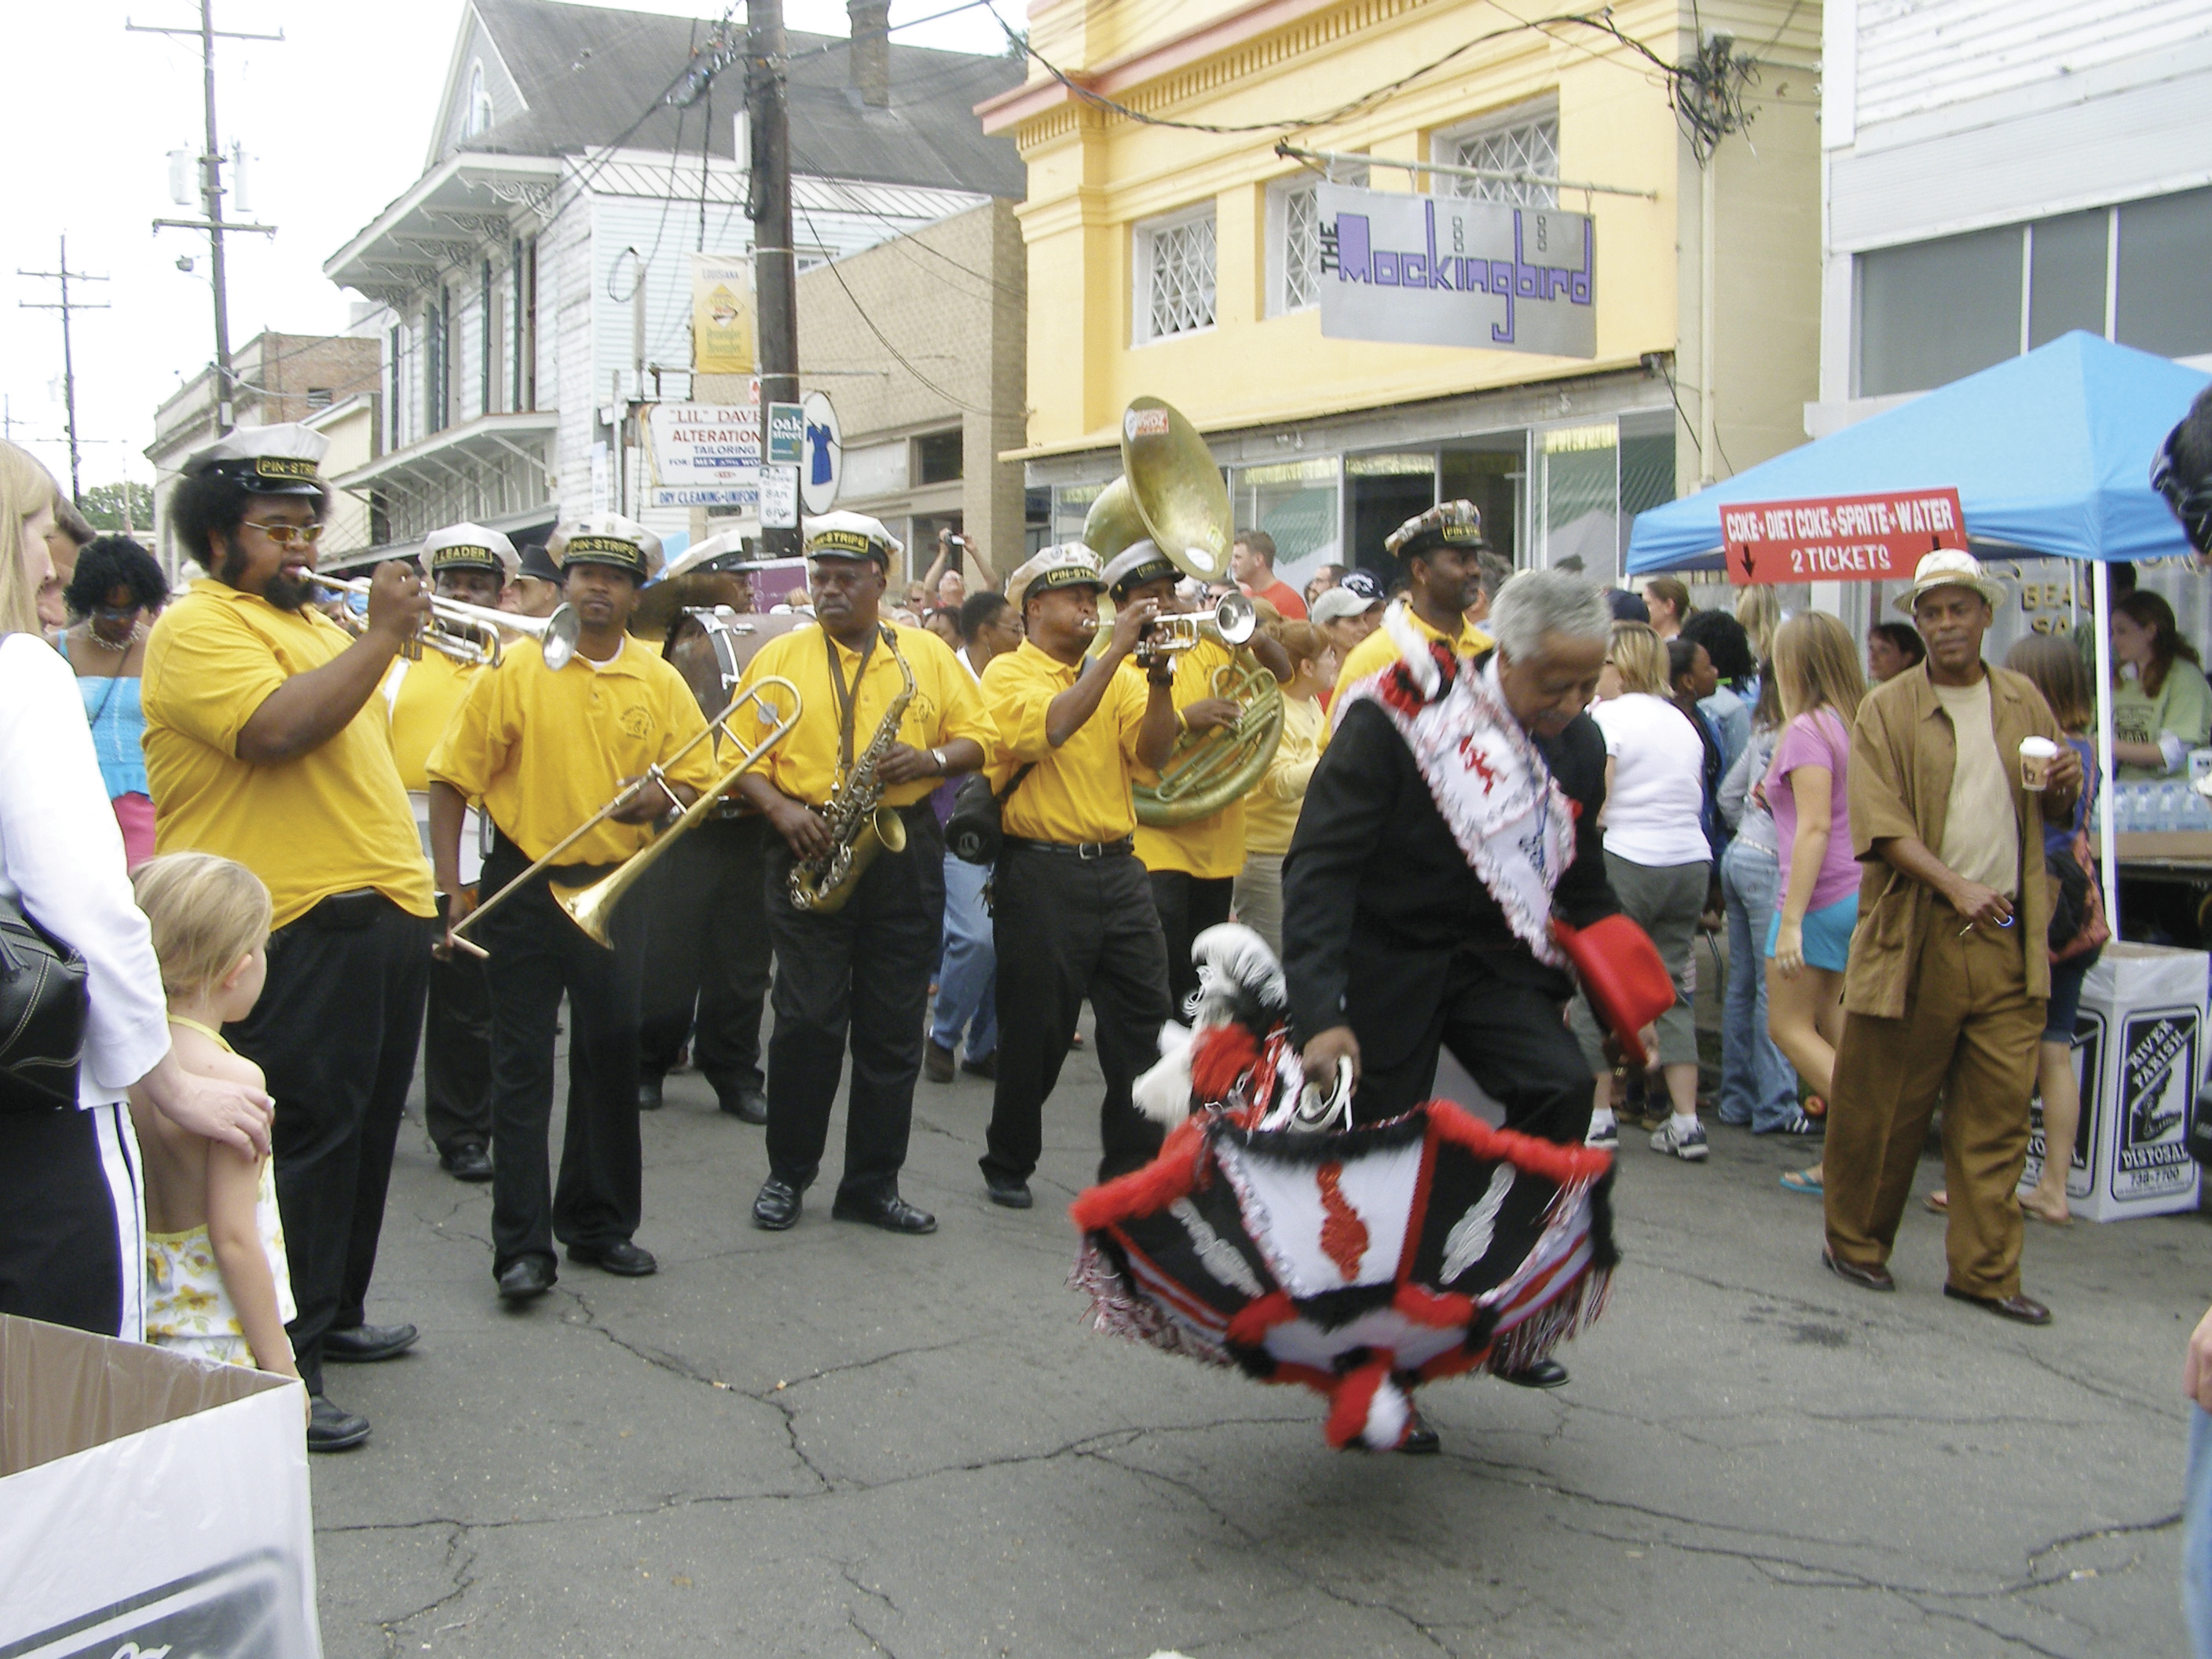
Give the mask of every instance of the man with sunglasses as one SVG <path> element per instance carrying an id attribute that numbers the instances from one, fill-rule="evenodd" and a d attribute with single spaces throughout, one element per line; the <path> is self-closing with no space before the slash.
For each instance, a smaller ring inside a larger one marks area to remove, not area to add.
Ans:
<path id="1" fill-rule="evenodd" d="M 313 608 L 315 549 L 330 501 L 317 469 L 327 441 L 301 425 L 242 428 L 188 459 L 167 509 L 184 548 L 211 573 L 163 612 L 149 639 L 143 683 L 147 769 L 155 806 L 157 852 L 206 851 L 244 863 L 269 887 L 274 908 L 266 988 L 251 1016 L 226 1032 L 238 1051 L 261 1066 L 277 1105 L 273 1133 L 276 1181 L 299 1316 L 287 1327 L 313 1403 L 308 1448 L 336 1451 L 368 1437 L 368 1419 L 334 1406 L 323 1393 L 323 1361 L 387 1359 L 416 1340 L 414 1326 L 371 1327 L 364 1316 L 393 1150 L 422 1025 L 434 905 L 430 874 L 392 752 L 379 687 L 394 657 L 419 630 L 430 602 L 410 566 L 387 562 L 374 575 L 364 630 L 355 638 Z"/>

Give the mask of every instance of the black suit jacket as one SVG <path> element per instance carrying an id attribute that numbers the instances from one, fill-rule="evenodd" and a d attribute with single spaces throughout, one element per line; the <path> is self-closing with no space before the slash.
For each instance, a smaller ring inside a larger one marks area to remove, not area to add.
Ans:
<path id="1" fill-rule="evenodd" d="M 1573 992 L 1571 976 L 1539 961 L 1513 933 L 1498 905 L 1469 866 L 1398 732 L 1381 708 L 1365 699 L 1349 708 L 1311 777 L 1283 873 L 1284 960 L 1293 1018 L 1302 1038 L 1348 1022 L 1365 1048 L 1378 1038 L 1425 1030 L 1444 988 L 1455 952 L 1476 952 L 1487 971 L 1544 987 L 1564 999 Z M 1605 747 L 1598 726 L 1583 714 L 1556 738 L 1539 744 L 1560 785 L 1578 807 L 1574 857 L 1554 891 L 1554 913 L 1579 927 L 1620 909 L 1606 876 L 1598 816 L 1605 798 Z"/>

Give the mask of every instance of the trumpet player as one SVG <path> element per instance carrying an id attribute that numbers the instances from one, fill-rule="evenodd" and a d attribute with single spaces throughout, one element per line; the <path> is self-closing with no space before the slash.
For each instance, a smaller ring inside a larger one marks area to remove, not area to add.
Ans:
<path id="1" fill-rule="evenodd" d="M 491 1180 L 489 1006 L 481 958 L 459 951 L 434 961 L 429 971 L 423 1054 L 425 1124 L 443 1169 L 460 1182 L 480 1182 Z M 416 659 L 401 656 L 390 665 L 381 688 L 401 781 L 407 790 L 427 856 L 430 847 L 427 757 L 483 666 L 438 651 L 425 651 Z M 437 597 L 489 610 L 497 609 L 517 556 L 507 537 L 470 522 L 434 531 L 423 543 L 422 556 Z M 482 866 L 480 818 L 472 803 L 464 826 L 458 878 L 473 887 Z"/>
<path id="2" fill-rule="evenodd" d="M 334 1406 L 323 1393 L 324 1359 L 384 1359 L 415 1340 L 413 1326 L 370 1327 L 364 1317 L 392 1155 L 422 1023 L 432 886 L 375 692 L 392 659 L 421 627 L 430 599 L 407 564 L 379 565 L 368 589 L 366 627 L 356 639 L 313 608 L 311 574 L 330 496 L 318 473 L 327 441 L 301 425 L 242 428 L 188 459 L 168 508 L 183 547 L 211 573 L 163 612 L 149 640 L 142 690 L 158 852 L 205 851 L 243 863 L 269 888 L 274 906 L 266 988 L 250 1017 L 227 1032 L 236 1050 L 261 1067 L 275 1100 L 274 1168 L 298 1314 L 287 1328 L 313 1404 L 307 1444 L 319 1451 L 358 1444 L 371 1431 L 367 1418 Z"/>
<path id="3" fill-rule="evenodd" d="M 1158 1032 L 1169 1014 L 1167 951 L 1133 842 L 1133 768 L 1164 763 L 1176 738 L 1173 667 L 1157 661 L 1139 678 L 1120 672 L 1159 609 L 1156 598 L 1133 599 L 1117 611 L 1107 644 L 1095 658 L 1085 657 L 1097 633 L 1101 572 L 1088 547 L 1072 543 L 1043 550 L 1008 578 L 1008 599 L 1020 609 L 1026 638 L 1018 649 L 994 657 L 982 676 L 981 696 L 999 730 L 990 779 L 1000 801 L 1004 840 L 993 884 L 999 1050 L 994 1108 L 981 1168 L 989 1200 L 1009 1209 L 1031 1206 L 1030 1180 L 1041 1151 L 1042 1105 L 1055 1085 L 1086 996 L 1095 1009 L 1097 1057 L 1107 1086 L 1101 1109 L 1102 1181 L 1143 1165 L 1160 1147 L 1161 1128 L 1134 1109 L 1132 1082 L 1156 1055 Z"/>
<path id="4" fill-rule="evenodd" d="M 675 668 L 625 632 L 643 583 L 660 565 L 659 538 L 623 517 L 602 514 L 557 528 L 550 546 L 580 626 L 574 653 L 556 672 L 533 641 L 517 643 L 496 666 L 480 672 L 428 757 L 433 866 L 447 902 L 447 936 L 476 904 L 475 887 L 462 879 L 459 848 L 465 803 L 479 799 L 494 830 L 480 879 L 500 890 L 637 779 L 653 780 L 568 849 L 573 860 L 539 874 L 483 919 L 481 933 L 491 1017 L 494 1272 L 501 1297 L 519 1304 L 542 1295 L 556 1279 L 554 1239 L 567 1244 L 569 1259 L 627 1278 L 654 1273 L 656 1259 L 632 1240 L 642 1210 L 637 1093 L 643 910 L 635 905 L 614 912 L 614 949 L 597 945 L 559 908 L 553 889 L 586 886 L 643 848 L 655 820 L 688 804 L 716 781 L 707 744 L 678 753 L 705 725 L 692 693 Z M 568 1109 L 557 1188 L 550 1184 L 548 1131 L 552 1101 L 556 1020 L 564 990 L 570 1011 Z"/>
<path id="5" fill-rule="evenodd" d="M 927 798 L 943 779 L 981 769 L 993 733 L 971 676 L 933 633 L 884 622 L 880 609 L 897 543 L 877 520 L 840 511 L 808 521 L 805 542 L 817 623 L 772 639 L 749 664 L 741 688 L 777 674 L 799 688 L 801 711 L 795 728 L 738 787 L 771 826 L 766 901 L 775 962 L 767 1084 L 769 1174 L 751 1208 L 756 1226 L 776 1231 L 793 1225 L 825 1152 L 829 1118 L 848 1047 L 853 1061 L 843 1170 L 830 1214 L 906 1235 L 933 1232 L 935 1218 L 902 1198 L 897 1186 L 908 1142 L 913 1094 L 921 1063 L 928 981 L 940 945 L 944 904 L 944 838 Z M 904 831 L 902 850 L 884 842 L 838 904 L 801 908 L 793 888 L 844 845 L 859 860 L 866 851 L 852 836 L 873 806 L 895 813 Z M 763 726 L 788 712 L 761 707 Z"/>
<path id="6" fill-rule="evenodd" d="M 1136 824 L 1135 854 L 1145 868 L 1164 939 L 1172 1006 L 1180 1012 L 1198 985 L 1190 945 L 1200 933 L 1229 920 L 1236 877 L 1245 861 L 1245 805 L 1241 793 L 1206 816 L 1170 827 Z M 1237 650 L 1209 633 L 1189 649 L 1167 654 L 1173 672 L 1173 698 L 1181 730 L 1193 738 L 1237 726 L 1245 712 L 1240 702 L 1215 694 L 1215 676 L 1237 664 Z M 1182 572 L 1148 539 L 1132 544 L 1107 565 L 1103 575 L 1115 607 L 1151 600 L 1163 617 L 1188 610 L 1176 591 Z M 1255 630 L 1246 646 L 1279 684 L 1292 678 L 1292 664 L 1278 641 Z M 1133 677 L 1147 672 L 1148 649 L 1143 641 L 1124 662 L 1122 672 Z M 1139 771 L 1137 783 L 1157 784 L 1159 773 L 1150 768 Z"/>

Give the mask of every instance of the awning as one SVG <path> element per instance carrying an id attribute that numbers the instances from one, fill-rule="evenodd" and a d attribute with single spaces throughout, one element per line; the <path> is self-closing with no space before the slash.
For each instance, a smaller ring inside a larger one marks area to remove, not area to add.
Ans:
<path id="1" fill-rule="evenodd" d="M 550 204 L 562 167 L 556 157 L 463 152 L 432 168 L 322 266 L 326 277 L 341 287 L 353 289 L 380 304 L 393 305 L 436 282 L 443 271 L 473 262 L 484 242 L 503 242 L 512 235 L 515 210 L 541 210 Z"/>
<path id="2" fill-rule="evenodd" d="M 1887 489 L 1958 488 L 1971 544 L 1991 554 L 2130 562 L 2191 552 L 2167 505 L 2148 486 L 2149 467 L 2165 437 L 2212 376 L 2079 331 L 1751 468 L 1724 482 L 1636 516 L 1627 557 L 1631 574 L 1722 568 L 1721 508 L 1724 504 L 1856 495 Z"/>
<path id="3" fill-rule="evenodd" d="M 520 413 L 488 415 L 441 431 L 401 449 L 388 452 L 367 465 L 331 480 L 337 488 L 352 492 L 365 491 L 373 485 L 437 488 L 459 481 L 472 481 L 488 468 L 497 469 L 518 459 L 535 472 L 541 484 L 548 468 L 543 442 L 558 431 L 557 410 L 537 410 Z"/>

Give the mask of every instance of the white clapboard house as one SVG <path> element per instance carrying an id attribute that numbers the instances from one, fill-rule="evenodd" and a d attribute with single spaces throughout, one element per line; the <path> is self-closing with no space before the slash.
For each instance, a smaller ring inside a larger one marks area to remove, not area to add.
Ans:
<path id="1" fill-rule="evenodd" d="M 373 543 L 337 562 L 408 554 L 429 530 L 466 519 L 539 539 L 559 514 L 641 502 L 635 441 L 623 415 L 635 399 L 689 395 L 693 252 L 744 253 L 752 246 L 741 30 L 725 44 L 712 22 L 540 0 L 471 0 L 463 14 L 422 177 L 325 263 L 330 279 L 383 308 L 379 453 L 335 482 L 369 502 Z M 972 106 L 1021 80 L 1015 60 L 906 46 L 887 40 L 885 0 L 853 0 L 854 40 L 792 33 L 787 69 L 794 192 L 794 242 L 802 270 L 1024 190 L 1024 169 L 1011 142 L 984 136 Z M 639 513 L 664 532 L 689 527 L 686 508 Z"/>

